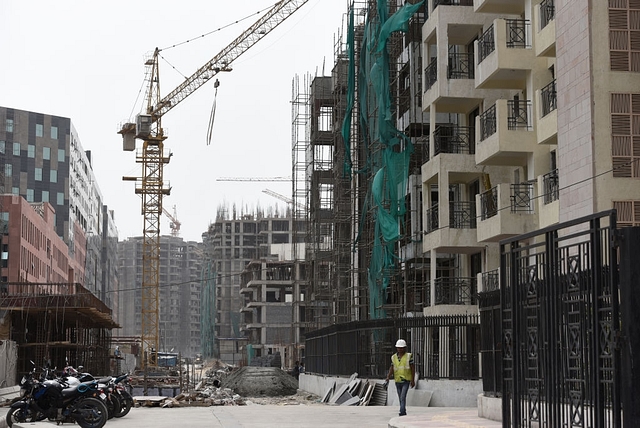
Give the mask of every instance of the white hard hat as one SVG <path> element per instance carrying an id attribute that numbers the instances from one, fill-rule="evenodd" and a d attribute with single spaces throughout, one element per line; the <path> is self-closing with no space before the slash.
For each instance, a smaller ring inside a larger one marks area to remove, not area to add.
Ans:
<path id="1" fill-rule="evenodd" d="M 396 342 L 395 347 L 398 347 L 403 348 L 407 347 L 406 341 L 402 339 L 400 339 Z"/>

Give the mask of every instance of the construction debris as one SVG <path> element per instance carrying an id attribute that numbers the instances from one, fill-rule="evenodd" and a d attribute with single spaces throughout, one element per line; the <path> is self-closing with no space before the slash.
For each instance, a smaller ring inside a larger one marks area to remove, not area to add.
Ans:
<path id="1" fill-rule="evenodd" d="M 222 386 L 233 389 L 237 393 L 245 397 L 254 397 L 269 396 L 271 397 L 291 395 L 296 393 L 298 388 L 298 381 L 283 370 L 277 367 L 244 367 L 233 371 L 221 380 Z"/>
<path id="2" fill-rule="evenodd" d="M 374 380 L 362 380 L 357 378 L 357 373 L 354 373 L 346 383 L 342 385 L 336 390 L 334 383 L 325 394 L 322 399 L 322 403 L 327 403 L 339 405 L 356 405 L 360 406 L 377 405 L 383 406 L 386 405 L 387 395 L 386 385 Z"/>

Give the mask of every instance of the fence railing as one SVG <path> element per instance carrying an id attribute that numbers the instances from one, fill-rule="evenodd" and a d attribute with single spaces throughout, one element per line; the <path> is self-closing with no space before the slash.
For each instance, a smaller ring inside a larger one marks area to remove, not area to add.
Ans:
<path id="1" fill-rule="evenodd" d="M 498 198 L 497 187 L 493 187 L 493 188 L 481 193 L 480 195 L 481 211 L 481 220 L 485 220 L 494 216 L 497 215 L 498 209 Z"/>
<path id="2" fill-rule="evenodd" d="M 530 26 L 530 20 L 514 19 L 507 19 L 506 22 L 507 37 L 506 44 L 507 48 L 520 48 L 522 49 L 531 47 L 529 32 Z"/>
<path id="3" fill-rule="evenodd" d="M 534 211 L 533 201 L 535 200 L 534 195 L 534 183 L 520 183 L 518 184 L 511 184 L 511 193 L 510 197 L 511 203 L 511 213 L 533 213 Z"/>
<path id="4" fill-rule="evenodd" d="M 496 116 L 496 105 L 494 104 L 485 111 L 480 115 L 480 140 L 483 141 L 492 135 L 496 133 L 497 129 Z"/>
<path id="5" fill-rule="evenodd" d="M 434 279 L 435 295 L 435 305 L 472 305 L 477 304 L 477 282 L 476 278 L 468 277 L 442 277 Z"/>
<path id="6" fill-rule="evenodd" d="M 305 339 L 305 366 L 308 373 L 327 375 L 350 375 L 357 372 L 360 377 L 384 378 L 387 374 L 391 356 L 395 351 L 394 342 L 400 337 L 408 342 L 408 350 L 413 354 L 416 371 L 421 379 L 479 379 L 480 328 L 478 315 L 460 315 L 402 318 L 359 321 L 334 325 L 307 333 Z"/>
<path id="7" fill-rule="evenodd" d="M 441 153 L 466 154 L 475 154 L 474 133 L 474 128 L 455 125 L 440 125 L 435 128 L 433 135 L 434 137 L 434 155 Z"/>
<path id="8" fill-rule="evenodd" d="M 553 81 L 541 89 L 542 114 L 542 118 L 557 108 L 557 103 L 556 82 L 554 79 Z"/>
<path id="9" fill-rule="evenodd" d="M 441 5 L 456 6 L 473 6 L 473 0 L 434 0 L 433 5 L 434 11 L 437 6 Z"/>
<path id="10" fill-rule="evenodd" d="M 474 79 L 475 73 L 474 53 L 449 53 L 448 58 L 448 64 L 447 75 L 448 79 Z"/>
<path id="11" fill-rule="evenodd" d="M 543 198 L 544 204 L 548 204 L 555 201 L 559 199 L 559 184 L 558 171 L 556 168 L 555 170 L 543 175 L 544 198 Z"/>
<path id="12" fill-rule="evenodd" d="M 455 229 L 475 229 L 477 225 L 476 212 L 476 206 L 475 201 L 451 201 L 449 207 L 450 207 L 449 220 L 449 227 Z"/>
<path id="13" fill-rule="evenodd" d="M 525 100 L 514 99 L 507 101 L 508 112 L 507 125 L 509 130 L 530 130 L 532 127 L 530 119 L 531 117 L 531 101 Z"/>
<path id="14" fill-rule="evenodd" d="M 492 25 L 478 38 L 478 48 L 479 52 L 478 59 L 478 63 L 480 63 L 490 54 L 495 50 L 495 43 L 494 26 Z"/>
<path id="15" fill-rule="evenodd" d="M 540 4 L 540 29 L 545 28 L 555 17 L 555 0 L 543 0 Z"/>
<path id="16" fill-rule="evenodd" d="M 439 214 L 438 205 L 436 204 L 426 211 L 426 222 L 425 229 L 426 227 L 425 233 L 429 233 L 439 228 L 439 217 L 438 219 Z"/>
<path id="17" fill-rule="evenodd" d="M 484 272 L 482 274 L 482 292 L 487 292 L 494 291 L 499 289 L 499 269 L 495 269 L 490 271 Z"/>
<path id="18" fill-rule="evenodd" d="M 437 58 L 433 58 L 430 63 L 425 69 L 425 86 L 424 91 L 427 92 L 433 85 L 437 80 Z"/>

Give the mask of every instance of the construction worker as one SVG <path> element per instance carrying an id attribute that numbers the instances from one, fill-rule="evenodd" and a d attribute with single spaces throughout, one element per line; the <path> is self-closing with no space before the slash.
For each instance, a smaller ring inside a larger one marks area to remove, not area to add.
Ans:
<path id="1" fill-rule="evenodd" d="M 392 363 L 386 378 L 387 383 L 393 375 L 395 382 L 400 405 L 399 417 L 406 415 L 406 399 L 409 388 L 413 388 L 415 385 L 414 376 L 415 378 L 415 368 L 412 354 L 406 352 L 407 348 L 406 340 L 400 339 L 395 344 L 397 352 L 391 358 Z"/>

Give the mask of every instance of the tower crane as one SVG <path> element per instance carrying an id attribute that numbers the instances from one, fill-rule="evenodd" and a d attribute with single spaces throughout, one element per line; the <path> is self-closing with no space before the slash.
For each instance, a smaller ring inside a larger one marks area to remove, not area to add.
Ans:
<path id="1" fill-rule="evenodd" d="M 298 208 L 299 209 L 304 210 L 305 206 L 304 205 L 300 203 L 294 202 L 294 200 L 276 192 L 269 189 L 265 189 L 261 192 L 281 200 L 289 204 Z"/>
<path id="2" fill-rule="evenodd" d="M 165 215 L 169 218 L 171 222 L 170 221 L 171 236 L 176 237 L 178 237 L 180 233 L 181 222 L 177 219 L 177 214 L 176 205 L 173 205 L 173 215 L 163 207 L 163 211 Z"/>
<path id="3" fill-rule="evenodd" d="M 226 181 L 230 182 L 234 181 L 241 182 L 291 182 L 291 177 L 220 177 L 215 180 L 218 181 Z"/>
<path id="4" fill-rule="evenodd" d="M 143 141 L 142 152 L 136 154 L 136 162 L 141 164 L 141 177 L 123 177 L 123 181 L 136 181 L 135 193 L 142 195 L 143 233 L 143 261 L 141 325 L 142 367 L 157 366 L 157 351 L 159 347 L 159 270 L 160 248 L 160 217 L 163 211 L 162 202 L 163 196 L 170 194 L 171 188 L 166 186 L 163 180 L 163 166 L 168 164 L 171 156 L 164 156 L 164 142 L 166 138 L 161 122 L 162 117 L 186 98 L 222 71 L 232 71 L 231 66 L 234 61 L 309 1 L 307 0 L 280 0 L 250 27 L 209 61 L 164 97 L 160 97 L 159 64 L 160 49 L 156 48 L 152 57 L 145 62 L 148 85 L 146 92 L 146 113 L 137 115 L 135 123 L 124 123 L 119 133 L 123 138 L 123 150 L 133 152 L 136 148 L 136 138 Z"/>

